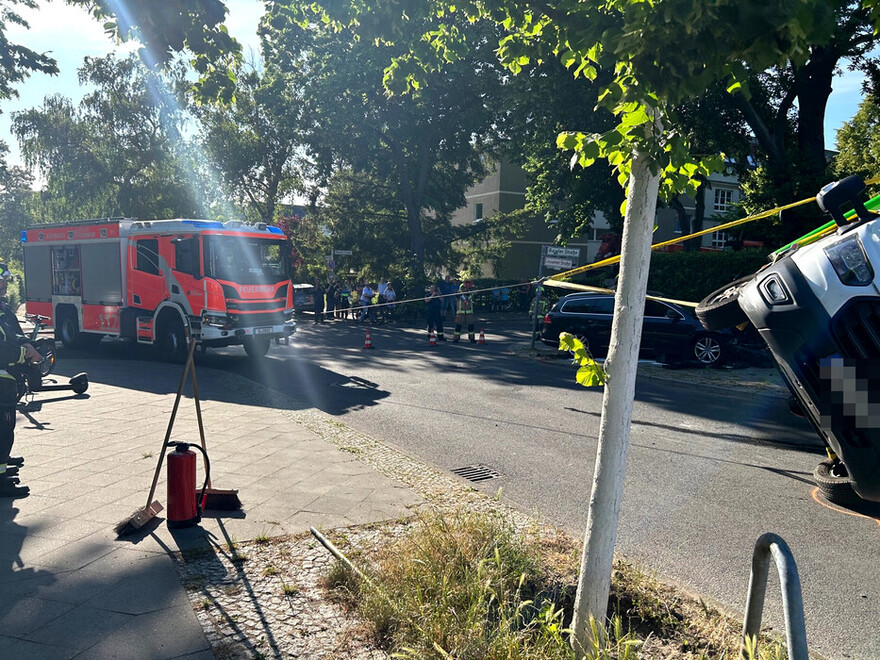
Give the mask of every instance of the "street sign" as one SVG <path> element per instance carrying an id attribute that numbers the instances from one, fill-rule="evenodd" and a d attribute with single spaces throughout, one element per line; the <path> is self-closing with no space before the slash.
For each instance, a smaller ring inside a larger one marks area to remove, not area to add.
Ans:
<path id="1" fill-rule="evenodd" d="M 546 250 L 545 255 L 551 257 L 562 257 L 577 260 L 580 255 L 580 248 L 568 248 L 552 246 L 545 246 Z"/>
<path id="2" fill-rule="evenodd" d="M 565 259 L 548 256 L 544 258 L 544 265 L 550 269 L 559 270 L 565 270 L 573 268 L 573 262 L 569 259 Z"/>
<path id="3" fill-rule="evenodd" d="M 333 250 L 334 254 L 338 256 L 350 256 L 354 253 L 350 250 Z"/>

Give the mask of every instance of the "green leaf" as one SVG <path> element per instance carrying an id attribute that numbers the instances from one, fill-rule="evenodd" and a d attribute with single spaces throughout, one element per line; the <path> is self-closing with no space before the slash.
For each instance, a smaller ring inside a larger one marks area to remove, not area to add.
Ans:
<path id="1" fill-rule="evenodd" d="M 580 367 L 576 374 L 576 382 L 585 387 L 593 387 L 605 385 L 606 380 L 606 374 L 598 364 L 594 363 L 590 365 Z"/>
<path id="2" fill-rule="evenodd" d="M 557 137 L 557 147 L 564 150 L 576 150 L 582 142 L 583 136 L 582 134 L 574 133 L 560 133 Z"/>

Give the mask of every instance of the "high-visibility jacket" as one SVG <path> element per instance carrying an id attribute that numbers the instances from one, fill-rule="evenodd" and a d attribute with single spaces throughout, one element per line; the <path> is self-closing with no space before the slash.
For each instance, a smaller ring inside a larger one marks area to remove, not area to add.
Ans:
<path id="1" fill-rule="evenodd" d="M 16 318 L 11 313 L 11 309 L 4 303 L 0 308 L 0 378 L 15 379 L 6 369 L 12 365 L 25 363 L 26 351 L 21 345 L 13 328 L 20 327 Z"/>
<path id="2" fill-rule="evenodd" d="M 473 314 L 473 301 L 471 295 L 462 295 L 458 297 L 458 314 L 466 315 Z"/>

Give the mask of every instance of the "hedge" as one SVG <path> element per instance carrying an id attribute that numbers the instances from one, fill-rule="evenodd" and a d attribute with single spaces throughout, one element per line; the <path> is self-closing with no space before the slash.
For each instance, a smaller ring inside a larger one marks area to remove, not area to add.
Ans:
<path id="1" fill-rule="evenodd" d="M 747 249 L 738 251 L 658 253 L 652 253 L 649 275 L 648 288 L 652 293 L 680 300 L 698 302 L 714 291 L 735 280 L 755 272 L 768 262 L 768 252 L 764 249 Z M 572 278 L 574 282 L 591 286 L 614 288 L 618 271 L 618 265 L 585 272 Z M 514 310 L 527 310 L 530 300 L 525 297 L 519 288 L 521 283 L 487 278 L 474 280 L 476 289 L 483 289 L 495 286 L 510 286 L 510 299 Z M 486 291 L 475 295 L 476 309 L 490 309 L 492 295 Z M 544 292 L 551 301 L 572 291 L 564 289 L 547 287 Z"/>
<path id="2" fill-rule="evenodd" d="M 764 249 L 747 249 L 738 251 L 660 253 L 652 254 L 649 274 L 648 289 L 676 299 L 698 302 L 714 291 L 735 280 L 753 273 L 768 263 L 768 251 Z"/>

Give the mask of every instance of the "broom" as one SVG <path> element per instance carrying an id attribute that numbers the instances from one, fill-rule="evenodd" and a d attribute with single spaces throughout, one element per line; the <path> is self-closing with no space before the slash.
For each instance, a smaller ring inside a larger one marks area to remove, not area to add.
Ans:
<path id="1" fill-rule="evenodd" d="M 157 501 L 152 501 L 160 474 L 161 468 L 170 439 L 174 423 L 188 374 L 194 367 L 193 358 L 196 342 L 191 340 L 188 352 L 187 361 L 180 382 L 157 464 L 145 507 L 137 510 L 131 515 L 121 521 L 113 528 L 119 538 L 139 530 L 163 510 L 162 505 Z"/>
<path id="2" fill-rule="evenodd" d="M 242 504 L 238 496 L 238 491 L 230 489 L 218 489 L 212 488 L 210 472 L 207 473 L 206 487 L 202 491 L 202 510 L 237 510 L 242 508 Z M 208 457 L 197 382 L 196 372 L 193 364 L 191 373 L 193 393 L 201 445 L 207 466 Z"/>

